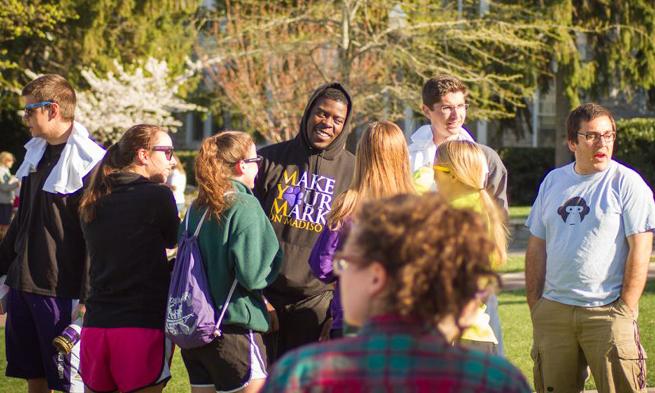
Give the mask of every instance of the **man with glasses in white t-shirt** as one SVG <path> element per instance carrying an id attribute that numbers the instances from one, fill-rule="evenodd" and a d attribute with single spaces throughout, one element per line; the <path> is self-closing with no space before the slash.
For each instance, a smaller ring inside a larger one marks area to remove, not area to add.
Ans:
<path id="1" fill-rule="evenodd" d="M 655 205 L 652 192 L 639 174 L 611 159 L 617 130 L 612 114 L 600 105 L 589 103 L 574 109 L 567 119 L 568 146 L 575 156 L 575 162 L 551 171 L 542 183 L 526 224 L 531 233 L 526 254 L 526 289 L 533 325 L 533 340 L 534 382 L 537 392 L 580 392 L 584 389 L 585 369 L 589 366 L 599 392 L 644 392 L 646 385 L 645 353 L 640 341 L 637 319 L 639 300 L 645 285 L 655 226 Z"/>

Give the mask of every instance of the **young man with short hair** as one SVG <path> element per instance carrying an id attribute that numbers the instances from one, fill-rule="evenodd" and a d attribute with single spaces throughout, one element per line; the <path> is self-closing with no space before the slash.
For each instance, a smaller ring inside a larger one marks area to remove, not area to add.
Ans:
<path id="1" fill-rule="evenodd" d="M 304 344 L 317 341 L 326 322 L 332 293 L 330 288 L 311 274 L 308 261 L 313 245 L 326 224 L 326 219 L 335 197 L 347 189 L 352 179 L 354 167 L 354 155 L 344 149 L 348 133 L 347 124 L 352 112 L 352 102 L 344 87 L 336 82 L 320 86 L 310 98 L 301 121 L 299 133 L 294 139 L 262 148 L 259 153 L 263 158 L 255 184 L 254 192 L 272 223 L 284 254 L 283 265 L 278 279 L 265 292 L 267 298 L 277 311 L 279 319 L 279 330 L 266 336 L 267 351 L 272 363 L 287 351 Z"/>
<path id="2" fill-rule="evenodd" d="M 568 146 L 575 156 L 575 162 L 551 171 L 542 183 L 526 224 L 531 232 L 526 253 L 526 290 L 533 323 L 533 338 L 534 381 L 536 392 L 582 392 L 587 368 L 589 366 L 599 392 L 645 392 L 646 382 L 645 352 L 640 342 L 637 321 L 639 300 L 645 286 L 655 227 L 655 205 L 652 192 L 638 173 L 612 159 L 614 142 L 617 136 L 615 123 L 610 110 L 589 102 L 574 109 L 567 119 Z"/>
<path id="3" fill-rule="evenodd" d="M 432 168 L 437 146 L 447 140 L 463 140 L 474 141 L 469 132 L 463 127 L 468 109 L 468 88 L 458 79 L 449 75 L 440 75 L 428 80 L 424 85 L 422 91 L 422 112 L 431 123 L 418 128 L 412 135 L 409 148 L 410 156 L 410 163 L 415 185 L 419 192 L 424 192 L 436 189 Z M 496 152 L 488 146 L 479 144 L 486 157 L 489 171 L 487 181 L 487 189 L 502 209 L 508 211 L 508 205 L 506 192 L 507 182 L 507 171 L 500 158 Z"/>
<path id="4" fill-rule="evenodd" d="M 82 304 L 87 288 L 88 260 L 79 220 L 78 205 L 87 175 L 103 157 L 105 151 L 91 140 L 87 130 L 74 120 L 76 101 L 75 91 L 63 77 L 48 73 L 32 81 L 23 88 L 22 95 L 25 102 L 24 119 L 33 138 L 26 145 L 26 156 L 15 175 L 22 181 L 20 193 L 20 206 L 0 247 L 0 275 L 7 274 L 6 284 L 11 288 L 7 304 L 6 338 L 7 376 L 27 379 L 29 392 L 45 392 L 51 389 L 63 391 L 83 391 L 80 378 L 75 378 L 79 353 L 65 355 L 57 352 L 52 342 L 83 310 Z"/>
<path id="5" fill-rule="evenodd" d="M 411 137 L 411 143 L 409 147 L 410 163 L 414 184 L 419 193 L 436 190 L 433 167 L 437 146 L 447 140 L 464 140 L 474 142 L 473 138 L 463 126 L 465 121 L 468 107 L 467 99 L 469 93 L 467 87 L 458 79 L 449 75 L 440 75 L 428 80 L 424 85 L 422 91 L 422 112 L 431 123 L 418 128 Z M 488 146 L 479 144 L 487 160 L 488 172 L 486 182 L 486 189 L 502 210 L 508 213 L 508 203 L 506 191 L 507 185 L 507 171 L 498 154 Z M 498 341 L 497 354 L 503 355 L 504 351 L 500 321 L 498 317 L 498 301 L 494 294 L 489 299 L 487 303 L 490 324 Z"/>

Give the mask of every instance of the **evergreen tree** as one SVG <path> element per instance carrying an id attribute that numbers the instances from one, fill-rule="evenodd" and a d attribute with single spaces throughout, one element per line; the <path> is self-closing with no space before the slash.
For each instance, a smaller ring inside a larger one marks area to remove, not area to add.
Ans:
<path id="1" fill-rule="evenodd" d="M 166 61 L 172 78 L 183 73 L 185 69 L 185 59 L 191 55 L 196 41 L 196 15 L 202 0 L 4 0 L 10 3 L 0 9 L 0 105 L 0 125 L 4 132 L 0 149 L 10 149 L 20 156 L 22 152 L 21 146 L 27 136 L 16 114 L 19 104 L 20 87 L 30 80 L 24 70 L 30 70 L 36 73 L 57 73 L 63 75 L 77 88 L 87 87 L 81 73 L 81 69 L 90 69 L 100 75 L 115 71 L 115 59 L 128 70 L 137 69 L 147 58 L 151 57 Z"/>
<path id="2" fill-rule="evenodd" d="M 544 17 L 557 23 L 549 38 L 549 46 L 552 45 L 551 59 L 556 66 L 554 71 L 557 100 L 556 129 L 556 161 L 558 165 L 568 162 L 571 156 L 566 145 L 565 119 L 571 109 L 577 106 L 584 100 L 595 100 L 612 96 L 617 92 L 628 99 L 639 89 L 647 90 L 655 87 L 655 3 L 651 0 L 555 0 L 544 2 L 536 11 Z M 544 64 L 543 70 L 547 70 L 548 65 Z"/>

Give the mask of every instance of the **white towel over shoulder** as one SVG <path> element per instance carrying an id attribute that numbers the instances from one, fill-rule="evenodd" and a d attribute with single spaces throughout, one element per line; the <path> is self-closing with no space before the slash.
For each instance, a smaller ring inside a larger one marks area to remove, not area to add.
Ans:
<path id="1" fill-rule="evenodd" d="M 72 131 L 57 163 L 44 183 L 43 190 L 50 193 L 69 194 L 79 190 L 83 185 L 83 177 L 87 175 L 104 156 L 105 150 L 90 139 L 88 130 L 78 122 L 74 122 Z M 45 139 L 37 137 L 32 139 L 25 144 L 26 154 L 23 162 L 16 173 L 16 177 L 20 179 L 35 171 L 48 145 Z"/>

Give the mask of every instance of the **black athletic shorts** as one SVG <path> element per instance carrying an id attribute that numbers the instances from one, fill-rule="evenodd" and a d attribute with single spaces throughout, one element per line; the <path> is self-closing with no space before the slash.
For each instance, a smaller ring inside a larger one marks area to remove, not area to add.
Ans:
<path id="1" fill-rule="evenodd" d="M 203 347 L 192 349 L 182 349 L 181 354 L 187 370 L 192 387 L 213 387 L 219 392 L 230 392 L 244 388 L 251 380 L 267 378 L 266 350 L 260 333 L 238 326 L 222 326 L 222 335 Z"/>

